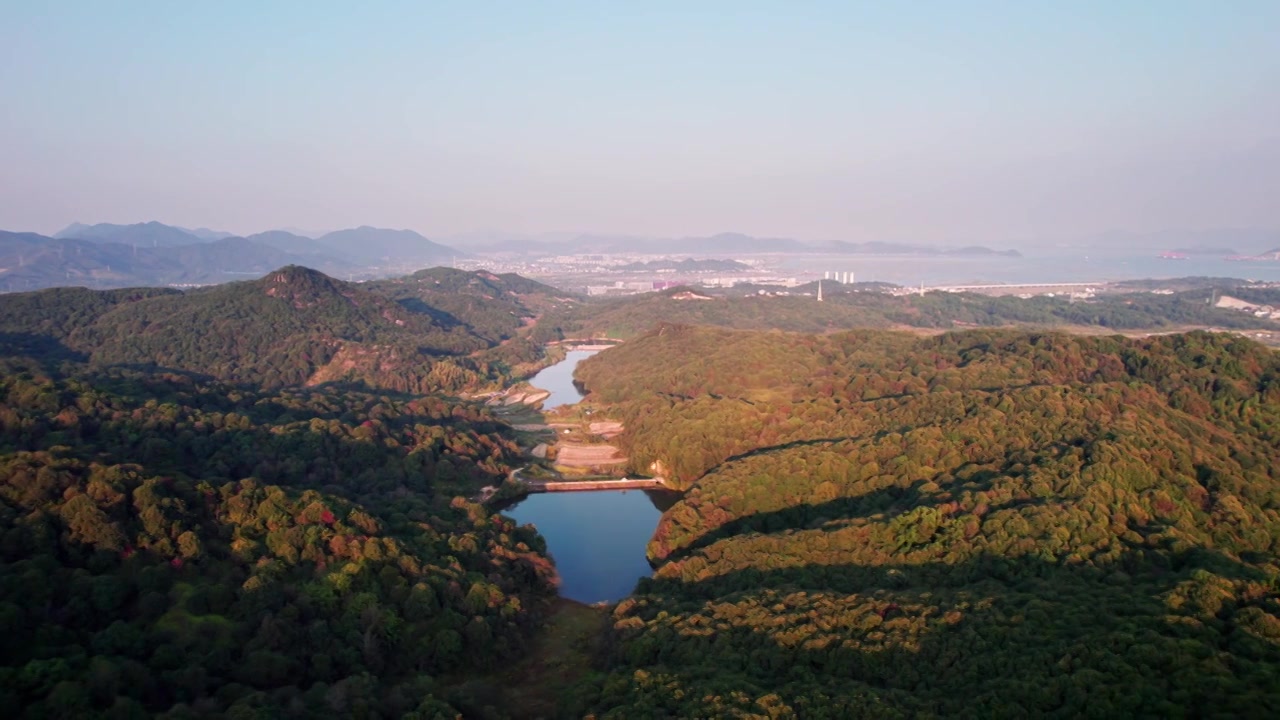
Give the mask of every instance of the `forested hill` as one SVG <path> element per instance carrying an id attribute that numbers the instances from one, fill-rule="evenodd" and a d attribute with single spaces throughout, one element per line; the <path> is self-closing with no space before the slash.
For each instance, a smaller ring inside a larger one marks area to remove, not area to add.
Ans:
<path id="1" fill-rule="evenodd" d="M 234 283 L 182 293 L 156 290 L 114 291 L 59 289 L 0 296 L 0 340 L 26 352 L 39 345 L 79 355 L 98 365 L 132 365 L 176 369 L 264 387 L 276 387 L 346 381 L 395 390 L 415 392 L 450 391 L 502 379 L 515 368 L 539 358 L 539 343 L 515 341 L 533 316 L 556 303 L 553 290 L 519 278 L 491 281 L 494 276 L 448 271 L 437 273 L 459 287 L 471 282 L 492 284 L 486 296 L 468 296 L 451 287 L 416 294 L 408 289 L 428 282 L 437 287 L 432 271 L 367 287 L 343 282 L 306 268 L 289 265 L 258 280 Z"/>
<path id="2" fill-rule="evenodd" d="M 559 306 L 570 307 L 574 304 L 573 296 L 553 287 L 513 274 L 496 275 L 485 271 L 471 272 L 442 267 L 420 270 L 410 276 L 363 283 L 361 287 L 394 299 L 407 309 L 424 312 L 449 328 L 463 323 L 476 335 L 493 344 L 515 337 L 521 329 L 531 325 L 535 316 Z"/>
<path id="3" fill-rule="evenodd" d="M 289 717 L 448 718 L 480 712 L 493 698 L 475 698 L 434 678 L 489 671 L 520 656 L 545 604 L 553 595 L 552 570 L 536 532 L 454 497 L 497 481 L 511 469 L 518 452 L 500 422 L 476 408 L 428 396 L 408 402 L 348 389 L 265 392 L 201 381 L 173 373 L 143 374 L 119 368 L 53 377 L 25 358 L 0 359 L 0 633 L 0 702 L 12 718 L 139 718 Z"/>
<path id="4" fill-rule="evenodd" d="M 1134 340 L 979 330 L 921 339 L 876 330 L 816 336 L 665 326 L 584 362 L 578 375 L 594 404 L 627 423 L 623 442 L 637 470 L 657 471 L 692 489 L 663 519 L 650 547 L 657 574 L 615 610 L 608 672 L 585 686 L 577 704 L 604 717 L 863 717 L 1269 716 L 1280 713 L 1280 355 L 1247 340 L 1203 333 Z"/>
<path id="5" fill-rule="evenodd" d="M 468 501 L 482 486 L 499 484 L 523 459 L 510 426 L 481 406 L 448 396 L 459 388 L 498 381 L 541 349 L 527 337 L 530 318 L 561 300 L 534 282 L 451 271 L 420 273 L 405 282 L 433 284 L 417 297 L 392 297 L 291 265 L 258 280 L 184 293 L 160 289 L 100 291 L 72 288 L 0 296 L 0 635 L 0 705 L 14 718 L 443 718 L 495 716 L 495 699 L 467 682 L 520 661 L 555 598 L 555 572 L 538 533 Z M 446 297 L 470 293 L 482 300 L 472 303 Z"/>
<path id="6" fill-rule="evenodd" d="M 833 283 L 824 283 L 824 302 L 816 302 L 817 283 L 787 290 L 789 295 L 716 296 L 708 300 L 685 299 L 686 288 L 628 297 L 595 300 L 547 317 L 545 324 L 558 327 L 567 335 L 607 335 L 625 340 L 648 331 L 657 322 L 714 326 L 740 329 L 821 332 L 859 328 L 907 327 L 941 329 L 977 326 L 1092 326 L 1119 330 L 1200 327 L 1280 329 L 1276 322 L 1208 304 L 1213 289 L 1201 287 L 1169 295 L 1136 292 L 1107 295 L 1076 301 L 1066 297 L 991 297 L 977 294 L 932 292 L 925 295 L 891 295 L 871 283 L 852 288 Z M 1265 298 L 1276 291 L 1259 291 Z M 777 292 L 776 286 L 762 291 Z"/>

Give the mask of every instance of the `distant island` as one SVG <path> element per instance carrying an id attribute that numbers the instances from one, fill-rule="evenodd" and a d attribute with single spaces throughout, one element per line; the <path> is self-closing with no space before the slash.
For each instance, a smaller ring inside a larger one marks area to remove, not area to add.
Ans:
<path id="1" fill-rule="evenodd" d="M 1185 255 L 1218 255 L 1223 256 L 1236 255 L 1241 254 L 1234 249 L 1223 247 L 1201 246 L 1195 246 L 1191 247 L 1184 247 L 1171 250 L 1169 253 Z"/>
<path id="2" fill-rule="evenodd" d="M 620 266 L 616 269 L 629 272 L 658 271 L 694 272 L 738 272 L 751 270 L 751 266 L 734 260 L 722 259 L 694 259 L 672 260 L 667 259 L 644 262 L 633 262 Z"/>
<path id="3" fill-rule="evenodd" d="M 983 246 L 967 246 L 953 249 L 909 244 L 875 241 L 860 243 L 836 241 L 823 248 L 832 252 L 855 254 L 905 255 L 956 256 L 987 256 L 1022 257 L 1018 250 L 997 250 Z"/>

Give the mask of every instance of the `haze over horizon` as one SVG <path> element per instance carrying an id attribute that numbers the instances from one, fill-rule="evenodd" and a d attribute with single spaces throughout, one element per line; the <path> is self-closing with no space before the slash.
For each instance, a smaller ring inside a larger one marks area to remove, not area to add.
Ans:
<path id="1" fill-rule="evenodd" d="M 357 9 L 334 3 L 181 5 L 68 3 L 55 7 L 10 3 L 0 11 L 0 228 L 52 233 L 73 222 L 158 222 L 248 234 L 277 227 L 340 228 L 377 224 L 444 238 L 485 229 L 528 235 L 572 231 L 675 237 L 732 232 L 815 240 L 879 240 L 1006 245 L 1124 230 L 1138 232 L 1228 227 L 1280 229 L 1280 3 L 1234 2 L 1229 13 L 1206 3 L 1036 5 L 995 2 L 891 7 L 820 2 L 794 8 L 752 3 L 615 7 L 573 2 L 540 7 L 389 4 Z"/>

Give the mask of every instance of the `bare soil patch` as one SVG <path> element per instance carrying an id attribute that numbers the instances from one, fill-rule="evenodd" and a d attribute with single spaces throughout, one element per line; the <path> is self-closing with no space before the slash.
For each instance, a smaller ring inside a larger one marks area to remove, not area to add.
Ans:
<path id="1" fill-rule="evenodd" d="M 621 456 L 617 448 L 611 445 L 593 444 L 564 443 L 557 446 L 555 463 L 562 466 L 583 468 L 621 464 L 627 461 L 626 457 Z"/>
<path id="2" fill-rule="evenodd" d="M 621 422 L 611 421 L 605 421 L 603 422 L 591 422 L 589 425 L 589 432 L 594 435 L 598 435 L 607 438 L 611 438 L 617 435 L 623 431 L 624 427 Z"/>

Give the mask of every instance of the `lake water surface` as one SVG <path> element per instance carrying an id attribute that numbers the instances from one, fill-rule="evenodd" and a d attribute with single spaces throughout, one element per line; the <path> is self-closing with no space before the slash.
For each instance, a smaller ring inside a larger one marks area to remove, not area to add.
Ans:
<path id="1" fill-rule="evenodd" d="M 571 405 L 580 401 L 583 396 L 573 384 L 573 373 L 579 361 L 594 355 L 596 351 L 573 350 L 568 352 L 565 359 L 540 371 L 529 382 L 534 387 L 552 393 L 543 403 L 544 410 L 550 410 L 565 405 Z"/>
<path id="2" fill-rule="evenodd" d="M 501 511 L 522 524 L 533 523 L 546 540 L 549 553 L 555 561 L 561 580 L 560 594 L 564 597 L 586 603 L 621 600 L 631 593 L 639 579 L 653 573 L 644 552 L 662 513 L 680 497 L 677 493 L 638 490 L 565 492 L 533 494 Z M 593 355 L 596 351 L 569 351 L 565 360 L 540 371 L 529 383 L 552 394 L 543 404 L 546 409 L 575 404 L 583 397 L 571 381 L 578 362 Z"/>
<path id="3" fill-rule="evenodd" d="M 651 575 L 652 570 L 646 558 L 645 549 L 663 512 L 680 497 L 676 493 L 629 490 L 624 491 L 566 492 L 534 494 L 501 512 L 522 524 L 533 523 L 546 540 L 548 550 L 555 562 L 561 578 L 560 595 L 584 603 L 619 600 L 631 594 L 638 580 Z"/>

